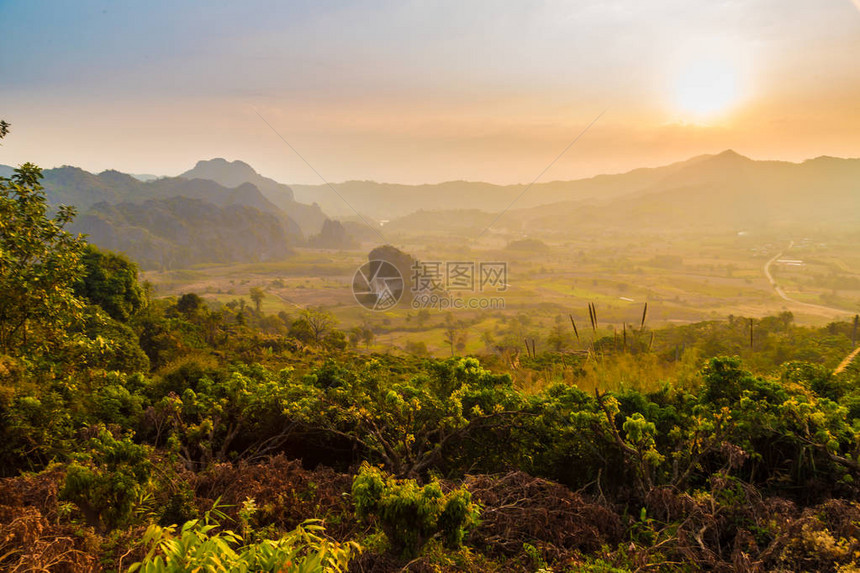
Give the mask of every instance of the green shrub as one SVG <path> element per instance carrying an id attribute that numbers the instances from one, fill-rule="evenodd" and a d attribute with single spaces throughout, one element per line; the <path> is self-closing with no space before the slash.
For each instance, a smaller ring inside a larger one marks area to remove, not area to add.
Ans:
<path id="1" fill-rule="evenodd" d="M 477 525 L 480 511 L 478 505 L 472 501 L 470 493 L 464 488 L 455 489 L 444 495 L 438 481 L 434 479 L 422 487 L 413 480 L 398 480 L 365 463 L 353 481 L 352 494 L 358 517 L 365 520 L 376 518 L 388 538 L 392 550 L 405 556 L 415 556 L 426 542 L 438 534 L 450 550 L 460 546 L 467 531 Z"/>
<path id="2" fill-rule="evenodd" d="M 132 514 L 135 502 L 145 493 L 151 472 L 151 464 L 148 458 L 146 447 L 133 443 L 130 434 L 117 438 L 102 425 L 93 428 L 98 434 L 88 441 L 86 451 L 74 455 L 74 460 L 68 467 L 64 486 L 59 498 L 74 502 L 83 512 L 90 524 L 97 527 L 115 527 L 127 524 Z"/>
<path id="3" fill-rule="evenodd" d="M 280 572 L 287 571 L 298 573 L 325 573 L 346 571 L 350 559 L 361 551 L 361 547 L 354 542 L 339 543 L 328 540 L 322 536 L 324 529 L 315 519 L 307 521 L 280 539 L 260 541 L 243 545 L 243 537 L 232 531 L 221 529 L 219 521 L 227 517 L 219 511 L 216 507 L 205 513 L 204 517 L 186 522 L 178 531 L 176 526 L 162 527 L 152 524 L 146 531 L 142 543 L 150 548 L 143 561 L 134 564 L 129 568 L 128 573 L 168 573 L 194 571 L 204 571 L 208 573 Z"/>

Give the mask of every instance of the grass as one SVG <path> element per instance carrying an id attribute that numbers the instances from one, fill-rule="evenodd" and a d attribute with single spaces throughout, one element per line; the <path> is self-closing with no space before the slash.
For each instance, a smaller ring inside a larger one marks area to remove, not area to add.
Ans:
<path id="1" fill-rule="evenodd" d="M 788 304 L 776 296 L 762 274 L 762 265 L 788 243 L 783 237 L 679 236 L 668 234 L 659 236 L 627 237 L 570 237 L 548 242 L 550 251 L 539 253 L 510 252 L 495 245 L 481 251 L 465 240 L 435 239 L 431 247 L 405 235 L 411 252 L 421 260 L 507 261 L 509 289 L 501 294 L 506 306 L 505 311 L 452 311 L 456 319 L 471 323 L 465 352 L 483 351 L 485 344 L 481 337 L 487 330 L 499 339 L 507 328 L 497 316 L 529 315 L 537 333 L 545 336 L 558 318 L 573 314 L 582 332 L 588 329 L 587 303 L 596 303 L 600 326 L 639 324 L 642 302 L 649 301 L 649 326 L 697 321 L 734 315 L 760 316 L 782 312 Z M 190 270 L 145 273 L 143 278 L 155 284 L 157 296 L 173 296 L 190 291 L 222 304 L 247 295 L 254 285 L 266 291 L 262 309 L 268 313 L 286 312 L 292 315 L 305 306 L 321 307 L 333 313 L 344 330 L 367 323 L 380 334 L 371 349 L 403 348 L 407 342 L 423 342 L 435 356 L 450 355 L 441 324 L 447 312 L 432 311 L 429 323 L 419 330 L 414 318 L 416 311 L 402 306 L 383 313 L 367 311 L 355 303 L 349 286 L 356 268 L 366 260 L 366 252 L 331 252 L 299 249 L 296 256 L 286 261 L 225 266 L 200 266 Z M 777 280 L 792 297 L 823 305 L 822 295 L 833 297 L 828 289 L 810 286 L 808 281 L 835 271 L 850 276 L 858 276 L 860 257 L 852 241 L 817 240 L 799 244 L 797 256 L 816 260 L 802 276 L 792 277 L 775 268 Z M 810 309 L 797 308 L 794 316 L 800 324 L 818 324 L 828 320 Z M 652 263 L 660 254 L 680 258 L 681 264 L 662 268 Z M 840 301 L 850 306 L 860 300 L 860 292 L 839 292 Z"/>

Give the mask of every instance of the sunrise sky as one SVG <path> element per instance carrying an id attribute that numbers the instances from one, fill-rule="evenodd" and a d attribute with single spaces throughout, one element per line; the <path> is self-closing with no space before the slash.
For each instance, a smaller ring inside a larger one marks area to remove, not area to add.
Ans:
<path id="1" fill-rule="evenodd" d="M 793 0 L 411 1 L 371 2 L 297 1 L 196 2 L 0 1 L 0 118 L 12 123 L 12 132 L 0 148 L 0 163 L 14 165 L 30 160 L 46 168 L 70 163 L 94 172 L 109 168 L 136 173 L 176 175 L 205 158 L 243 159 L 264 174 L 287 183 L 320 183 L 316 175 L 259 119 L 258 112 L 330 182 L 357 179 L 412 183 L 465 179 L 503 183 L 530 182 L 597 114 L 606 113 L 541 180 L 567 179 L 661 164 L 730 148 L 755 158 L 798 160 L 823 155 L 860 157 L 860 6 L 848 0 Z"/>

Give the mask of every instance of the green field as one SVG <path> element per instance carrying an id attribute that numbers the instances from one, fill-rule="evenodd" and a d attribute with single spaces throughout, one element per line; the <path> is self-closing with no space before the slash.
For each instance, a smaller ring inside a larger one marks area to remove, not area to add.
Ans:
<path id="1" fill-rule="evenodd" d="M 215 306 L 248 298 L 249 289 L 259 287 L 266 293 L 261 307 L 264 313 L 294 315 L 311 306 L 331 312 L 345 331 L 356 326 L 370 327 L 376 335 L 369 351 L 402 350 L 408 345 L 423 344 L 432 355 L 445 356 L 452 351 L 444 336 L 449 313 L 464 333 L 460 351 L 477 352 L 501 338 L 534 338 L 542 345 L 559 319 L 568 327 L 571 314 L 582 331 L 589 326 L 587 303 L 595 304 L 599 327 L 621 331 L 625 325 L 639 325 L 644 303 L 648 302 L 648 326 L 682 324 L 732 315 L 758 317 L 791 310 L 797 323 L 815 325 L 850 316 L 860 310 L 860 261 L 851 242 L 832 237 L 798 239 L 783 258 L 804 258 L 803 267 L 772 266 L 775 280 L 793 300 L 829 308 L 812 307 L 783 300 L 774 291 L 763 273 L 763 265 L 789 244 L 783 236 L 695 236 L 666 234 L 657 236 L 606 237 L 547 241 L 548 249 L 538 252 L 525 252 L 475 244 L 466 239 L 421 245 L 417 237 L 400 237 L 413 256 L 422 261 L 507 262 L 508 288 L 503 292 L 458 292 L 460 297 L 502 296 L 504 310 L 429 310 L 429 318 L 419 325 L 416 310 L 403 303 L 386 312 L 372 312 L 357 305 L 349 288 L 354 272 L 366 259 L 368 248 L 351 251 L 299 250 L 293 258 L 279 262 L 222 266 L 201 266 L 185 270 L 145 273 L 144 278 L 154 286 L 156 296 L 167 297 L 194 291 Z M 509 321 L 517 317 L 529 317 L 526 325 Z"/>

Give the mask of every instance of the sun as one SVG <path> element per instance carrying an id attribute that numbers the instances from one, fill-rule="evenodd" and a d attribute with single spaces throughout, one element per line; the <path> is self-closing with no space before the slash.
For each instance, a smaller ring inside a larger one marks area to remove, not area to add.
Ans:
<path id="1" fill-rule="evenodd" d="M 738 71 L 730 62 L 716 58 L 703 58 L 688 63 L 677 75 L 674 85 L 674 99 L 678 110 L 699 120 L 712 118 L 728 112 L 738 100 Z"/>

